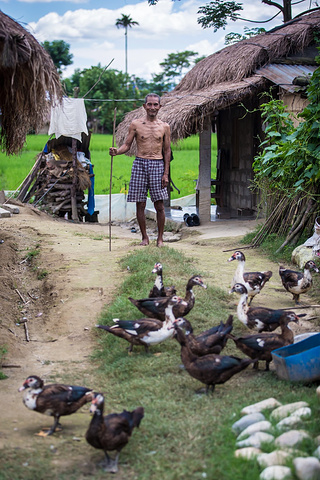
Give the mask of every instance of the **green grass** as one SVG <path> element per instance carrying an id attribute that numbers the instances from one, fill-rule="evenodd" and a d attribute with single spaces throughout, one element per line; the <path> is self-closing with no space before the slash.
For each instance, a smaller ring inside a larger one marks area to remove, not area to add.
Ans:
<path id="1" fill-rule="evenodd" d="M 150 348 L 151 353 L 146 354 L 143 347 L 135 347 L 131 356 L 127 352 L 128 343 L 105 332 L 98 331 L 99 346 L 94 355 L 94 362 L 99 365 L 98 375 L 101 383 L 106 385 L 106 394 L 111 404 L 126 405 L 129 409 L 144 405 L 145 415 L 139 432 L 134 432 L 131 442 L 131 450 L 126 453 L 128 462 L 133 468 L 138 480 L 174 480 L 182 478 L 189 480 L 204 478 L 230 480 L 251 480 L 259 478 L 261 470 L 255 461 L 249 462 L 234 457 L 235 437 L 231 430 L 232 424 L 241 417 L 240 412 L 243 407 L 270 397 L 276 397 L 280 402 L 287 403 L 304 400 L 309 403 L 315 416 L 319 410 L 319 405 L 314 390 L 302 385 L 279 380 L 275 373 L 263 371 L 261 364 L 259 372 L 249 368 L 223 385 L 217 385 L 214 395 L 202 396 L 194 393 L 202 384 L 188 375 L 186 371 L 181 369 L 180 348 L 176 341 L 172 340 Z M 112 305 L 108 306 L 102 315 L 100 323 L 112 324 L 112 318 L 140 318 L 142 314 L 126 299 L 130 295 L 137 299 L 147 296 L 155 276 L 150 273 L 155 260 L 166 265 L 165 285 L 175 284 L 179 293 L 183 294 L 187 280 L 191 274 L 199 273 L 192 260 L 175 250 L 165 247 L 160 251 L 151 249 L 130 254 L 120 261 L 124 272 L 129 265 L 129 273 Z M 208 290 L 195 287 L 196 306 L 187 317 L 200 331 L 228 317 L 228 296 L 218 288 L 209 286 Z M 320 433 L 319 425 L 311 420 L 304 423 L 304 428 L 314 437 Z M 223 354 L 239 355 L 239 351 L 229 342 Z M 303 447 L 305 452 L 312 454 L 310 442 Z M 235 335 L 239 327 L 234 328 Z M 169 274 L 174 271 L 174 278 Z"/>
<path id="2" fill-rule="evenodd" d="M 95 389 L 104 392 L 106 400 L 105 413 L 118 412 L 125 408 L 130 411 L 141 404 L 146 411 L 139 429 L 135 429 L 129 443 L 120 454 L 118 479 L 147 480 L 201 480 L 205 478 L 212 480 L 257 480 L 262 470 L 256 462 L 235 458 L 236 438 L 231 430 L 232 424 L 240 418 L 242 407 L 272 397 L 283 403 L 302 401 L 308 402 L 313 412 L 312 419 L 303 422 L 303 428 L 314 438 L 320 434 L 320 423 L 313 420 L 320 415 L 319 402 L 315 393 L 315 387 L 280 380 L 273 371 L 254 370 L 250 367 L 222 385 L 218 385 L 212 395 L 199 395 L 194 392 L 203 385 L 181 368 L 180 347 L 176 341 L 172 340 L 150 347 L 150 353 L 146 354 L 143 347 L 135 347 L 132 354 L 128 356 L 126 341 L 94 328 L 97 345 L 92 357 L 90 372 Z M 100 467 L 96 466 L 103 458 L 103 453 L 87 445 L 83 436 L 79 442 L 72 441 L 72 428 L 47 440 L 36 438 L 27 449 L 7 448 L 0 473 L 0 480 L 31 480 L 43 478 L 43 471 L 48 480 L 83 480 L 89 477 L 93 480 L 101 480 L 107 476 Z M 124 279 L 113 302 L 102 312 L 99 323 L 111 324 L 114 317 L 125 319 L 140 318 L 142 314 L 126 299 L 130 295 L 136 298 L 146 297 L 155 278 L 151 271 L 155 262 L 159 261 L 166 267 L 164 273 L 165 285 L 175 284 L 179 294 L 183 295 L 188 278 L 193 274 L 201 272 L 193 259 L 176 250 L 166 246 L 160 249 L 151 246 L 128 255 L 120 260 L 120 267 L 124 273 Z M 220 288 L 209 286 L 207 290 L 195 286 L 196 305 L 187 317 L 199 331 L 218 323 L 229 315 L 229 296 Z M 58 379 L 66 383 L 82 383 L 88 380 L 83 371 L 64 366 L 62 362 Z M 316 447 L 312 442 L 305 442 L 300 449 L 310 456 Z M 223 353 L 242 356 L 230 341 Z M 234 327 L 234 332 L 237 336 L 241 327 L 238 323 Z M 52 376 L 49 381 L 56 382 L 56 378 Z"/>
<path id="3" fill-rule="evenodd" d="M 171 163 L 171 176 L 175 184 L 180 190 L 180 194 L 174 189 L 171 196 L 172 199 L 181 197 L 195 193 L 196 180 L 198 176 L 199 160 L 199 140 L 198 136 L 192 136 L 182 141 L 176 145 L 172 145 L 174 159 Z M 36 157 L 43 149 L 49 137 L 46 135 L 28 135 L 25 146 L 21 154 L 9 157 L 4 153 L 0 153 L 0 189 L 16 191 L 30 171 L 34 164 Z M 108 150 L 112 143 L 112 136 L 94 134 L 91 138 L 90 147 L 91 159 L 94 166 L 95 180 L 95 194 L 108 194 L 110 185 L 110 168 L 111 162 Z M 112 188 L 112 193 L 124 193 L 128 188 L 131 173 L 131 169 L 133 158 L 123 155 L 118 157 L 114 157 L 113 163 Z M 216 135 L 212 134 L 212 159 L 215 160 L 217 156 Z M 212 176 L 215 177 L 215 161 L 212 161 Z"/>

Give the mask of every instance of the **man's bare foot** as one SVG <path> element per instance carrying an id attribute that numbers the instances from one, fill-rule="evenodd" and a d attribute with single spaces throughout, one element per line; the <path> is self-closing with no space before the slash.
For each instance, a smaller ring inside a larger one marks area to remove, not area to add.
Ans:
<path id="1" fill-rule="evenodd" d="M 163 247 L 164 246 L 164 242 L 162 240 L 158 240 L 157 243 L 157 247 Z"/>
<path id="2" fill-rule="evenodd" d="M 140 246 L 145 246 L 149 245 L 149 238 L 145 238 L 147 239 L 143 239 L 140 244 Z"/>

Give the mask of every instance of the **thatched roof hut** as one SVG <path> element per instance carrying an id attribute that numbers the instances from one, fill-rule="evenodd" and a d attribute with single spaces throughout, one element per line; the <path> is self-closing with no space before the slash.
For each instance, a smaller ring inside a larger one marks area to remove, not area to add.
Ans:
<path id="1" fill-rule="evenodd" d="M 272 63 L 276 63 L 281 59 L 288 57 L 297 56 L 308 46 L 314 42 L 314 34 L 320 30 L 320 10 L 308 15 L 302 16 L 282 26 L 267 32 L 229 46 L 207 57 L 195 65 L 184 77 L 174 90 L 164 95 L 161 100 L 162 108 L 159 113 L 159 118 L 169 123 L 171 128 L 172 140 L 176 141 L 202 130 L 204 118 L 217 110 L 221 110 L 241 101 L 248 96 L 255 95 L 268 87 L 267 79 L 256 73 L 259 68 Z M 145 114 L 142 107 L 127 114 L 123 122 L 117 128 L 117 143 L 121 145 L 126 136 L 130 124 L 132 120 Z"/>
<path id="2" fill-rule="evenodd" d="M 48 113 L 53 102 L 62 96 L 62 89 L 57 71 L 50 56 L 46 51 L 28 31 L 11 18 L 0 11 L 0 103 L 1 121 L 0 146 L 9 154 L 18 153 L 23 146 L 27 133 L 31 130 L 37 131 L 48 117 Z"/>
<path id="3" fill-rule="evenodd" d="M 297 94 L 293 79 L 300 75 L 306 77 L 314 71 L 317 65 L 315 58 L 318 54 L 315 44 L 315 35 L 320 29 L 320 9 L 312 13 L 297 18 L 268 32 L 239 42 L 209 56 L 198 63 L 189 71 L 175 89 L 161 97 L 162 107 L 158 115 L 161 120 L 170 124 L 173 143 L 192 134 L 200 134 L 199 159 L 199 171 L 196 192 L 196 203 L 201 221 L 210 221 L 211 201 L 216 199 L 218 218 L 255 215 L 259 201 L 259 192 L 253 192 L 250 187 L 253 176 L 252 163 L 258 152 L 260 140 L 264 136 L 259 108 L 267 98 L 262 98 L 263 93 L 269 91 L 272 86 L 275 98 L 287 96 L 285 100 L 291 111 L 300 111 L 303 107 L 301 94 Z M 134 119 L 144 115 L 143 107 L 127 114 L 117 130 L 117 144 L 121 145 L 126 137 L 130 123 Z M 211 179 L 211 131 L 217 132 L 218 155 L 217 160 L 217 178 Z M 135 151 L 134 145 L 128 155 L 133 155 Z"/>

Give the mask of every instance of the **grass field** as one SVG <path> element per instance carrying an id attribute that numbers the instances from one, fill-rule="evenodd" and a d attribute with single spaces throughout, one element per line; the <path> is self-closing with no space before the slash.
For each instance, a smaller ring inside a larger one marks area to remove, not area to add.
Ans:
<path id="1" fill-rule="evenodd" d="M 171 197 L 173 199 L 185 196 L 195 192 L 196 180 L 198 176 L 199 154 L 199 140 L 198 136 L 193 136 L 184 140 L 178 144 L 172 146 L 174 159 L 171 163 L 171 178 L 180 191 L 180 195 L 176 190 L 173 190 Z M 48 139 L 48 135 L 29 135 L 24 148 L 20 155 L 8 157 L 5 153 L 0 153 L 0 189 L 16 191 L 33 166 L 37 155 L 42 151 Z M 107 152 L 112 143 L 112 136 L 94 134 L 91 138 L 90 147 L 91 159 L 94 166 L 95 180 L 95 194 L 109 194 L 110 176 L 110 157 Z M 113 167 L 113 180 L 112 193 L 118 193 L 125 192 L 128 188 L 133 158 L 124 155 L 114 158 Z M 212 176 L 215 176 L 215 161 L 217 154 L 216 139 L 216 135 L 212 134 Z"/>

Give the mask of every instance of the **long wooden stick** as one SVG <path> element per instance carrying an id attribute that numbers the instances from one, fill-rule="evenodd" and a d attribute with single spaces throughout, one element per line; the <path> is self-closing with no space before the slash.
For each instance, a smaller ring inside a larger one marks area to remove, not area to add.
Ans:
<path id="1" fill-rule="evenodd" d="M 112 184 L 113 164 L 113 157 L 114 156 L 110 155 L 110 159 L 111 163 L 110 168 L 110 183 L 109 202 L 109 251 L 111 251 L 111 211 L 112 191 Z M 113 128 L 112 147 L 114 147 L 115 143 L 115 135 L 116 115 L 116 108 L 115 106 L 114 113 Z"/>

